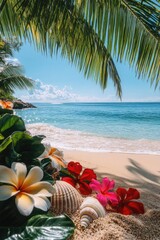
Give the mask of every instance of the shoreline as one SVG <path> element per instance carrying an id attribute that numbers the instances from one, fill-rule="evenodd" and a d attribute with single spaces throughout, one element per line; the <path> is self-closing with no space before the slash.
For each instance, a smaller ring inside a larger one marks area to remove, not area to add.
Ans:
<path id="1" fill-rule="evenodd" d="M 44 123 L 35 123 L 31 124 L 27 123 L 27 130 L 31 132 L 32 135 L 37 135 L 37 131 L 39 135 L 45 135 L 46 137 L 43 142 L 49 142 L 53 146 L 60 149 L 77 151 L 84 151 L 102 153 L 108 152 L 120 153 L 118 152 L 129 154 L 139 154 L 160 155 L 160 147 L 159 149 L 160 142 L 159 140 L 155 140 L 139 139 L 135 140 L 119 138 L 115 139 L 116 138 L 109 138 L 79 131 L 60 128 Z"/>
<path id="2" fill-rule="evenodd" d="M 99 154 L 118 154 L 122 155 L 120 154 L 124 155 L 122 154 L 126 155 L 124 154 L 129 155 L 138 155 L 149 156 L 147 155 L 153 156 L 151 155 L 155 156 L 160 157 L 160 153 L 158 154 L 159 153 L 147 152 L 129 152 L 111 151 L 101 150 L 97 151 L 99 150 L 94 151 L 89 149 L 82 150 L 82 149 L 67 148 L 61 147 L 63 148 L 58 148 L 65 152 L 83 152 Z"/>

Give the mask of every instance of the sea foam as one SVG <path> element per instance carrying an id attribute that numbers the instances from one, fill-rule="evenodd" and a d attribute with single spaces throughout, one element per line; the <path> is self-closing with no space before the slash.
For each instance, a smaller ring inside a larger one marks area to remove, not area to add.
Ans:
<path id="1" fill-rule="evenodd" d="M 86 133 L 84 132 L 67 129 L 58 128 L 54 126 L 48 124 L 42 123 L 35 123 L 33 124 L 27 124 L 27 130 L 31 132 L 31 134 L 36 135 L 44 135 L 47 137 L 42 141 L 46 142 L 50 142 L 52 146 L 61 149 L 66 149 L 86 151 L 95 152 L 117 152 L 130 153 L 147 154 L 151 154 L 160 155 L 159 141 L 142 139 L 136 140 L 113 138 L 104 137 Z"/>

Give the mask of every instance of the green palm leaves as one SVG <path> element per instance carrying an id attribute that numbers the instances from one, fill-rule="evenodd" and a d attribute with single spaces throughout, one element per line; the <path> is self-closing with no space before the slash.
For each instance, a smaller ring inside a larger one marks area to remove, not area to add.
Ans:
<path id="1" fill-rule="evenodd" d="M 106 48 L 107 48 L 111 55 L 115 57 L 121 61 L 124 59 L 128 61 L 130 65 L 134 67 L 135 71 L 139 77 L 145 77 L 150 79 L 151 84 L 154 83 L 157 88 L 160 78 L 160 5 L 158 0 L 153 1 L 147 0 L 139 1 L 141 0 L 101 0 L 97 1 L 89 0 L 76 0 L 78 7 L 79 5 L 79 10 L 85 17 L 91 26 L 97 31 L 99 36 L 105 44 Z"/>
<path id="2" fill-rule="evenodd" d="M 29 88 L 33 87 L 33 82 L 31 79 L 27 78 L 23 75 L 23 71 L 21 67 L 19 65 L 7 62 L 7 57 L 11 57 L 13 54 L 13 49 L 14 43 L 12 44 L 0 38 L 0 96 L 6 96 L 11 95 L 14 93 L 14 89 L 17 88 L 22 89 Z"/>
<path id="3" fill-rule="evenodd" d="M 24 76 L 23 75 L 22 68 L 19 66 L 7 65 L 6 64 L 1 72 L 0 70 L 0 94 L 1 92 L 3 93 L 12 94 L 14 93 L 14 89 L 17 88 L 21 89 L 25 89 L 33 87 L 33 82 L 32 80 L 27 78 Z"/>
<path id="4" fill-rule="evenodd" d="M 159 13 L 158 0 L 153 1 L 143 0 L 76 0 L 34 0 L 30 1 L 26 0 L 21 0 L 7 1 L 3 0 L 0 6 L 1 10 L 0 18 L 1 18 L 0 26 L 4 35 L 11 34 L 33 41 L 38 49 L 44 52 L 48 52 L 52 55 L 54 53 L 60 52 L 62 56 L 67 57 L 70 61 L 76 65 L 79 70 L 83 72 L 86 77 L 94 77 L 97 82 L 99 82 L 103 89 L 107 86 L 107 81 L 110 76 L 117 90 L 117 94 L 121 97 L 121 86 L 120 79 L 113 61 L 111 55 L 121 61 L 125 59 L 133 66 L 138 76 L 147 78 L 153 84 L 157 87 L 159 83 L 160 76 L 159 65 L 160 47 L 159 40 L 160 36 L 159 31 Z"/>

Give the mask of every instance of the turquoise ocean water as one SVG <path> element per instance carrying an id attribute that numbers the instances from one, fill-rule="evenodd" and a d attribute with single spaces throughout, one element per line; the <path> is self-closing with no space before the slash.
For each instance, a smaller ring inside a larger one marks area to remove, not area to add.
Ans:
<path id="1" fill-rule="evenodd" d="M 160 103 L 68 103 L 60 104 L 38 103 L 34 103 L 37 107 L 36 109 L 16 110 L 16 114 L 22 117 L 27 125 L 28 130 L 35 134 L 42 134 L 46 136 L 46 140 L 44 141 L 51 142 L 56 147 L 64 149 L 72 149 L 92 151 L 123 152 L 143 153 L 160 154 Z"/>

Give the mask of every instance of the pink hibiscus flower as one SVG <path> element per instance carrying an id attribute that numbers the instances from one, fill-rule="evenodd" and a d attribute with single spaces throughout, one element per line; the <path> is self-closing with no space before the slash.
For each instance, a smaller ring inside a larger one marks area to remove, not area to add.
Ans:
<path id="1" fill-rule="evenodd" d="M 89 185 L 91 189 L 97 193 L 97 198 L 101 204 L 105 207 L 106 207 L 108 203 L 112 202 L 116 203 L 118 202 L 117 195 L 117 194 L 113 192 L 113 187 L 114 189 L 115 184 L 114 180 L 111 180 L 106 177 L 102 179 L 102 183 L 101 183 L 98 181 L 94 179 L 92 179 L 91 183 Z"/>

